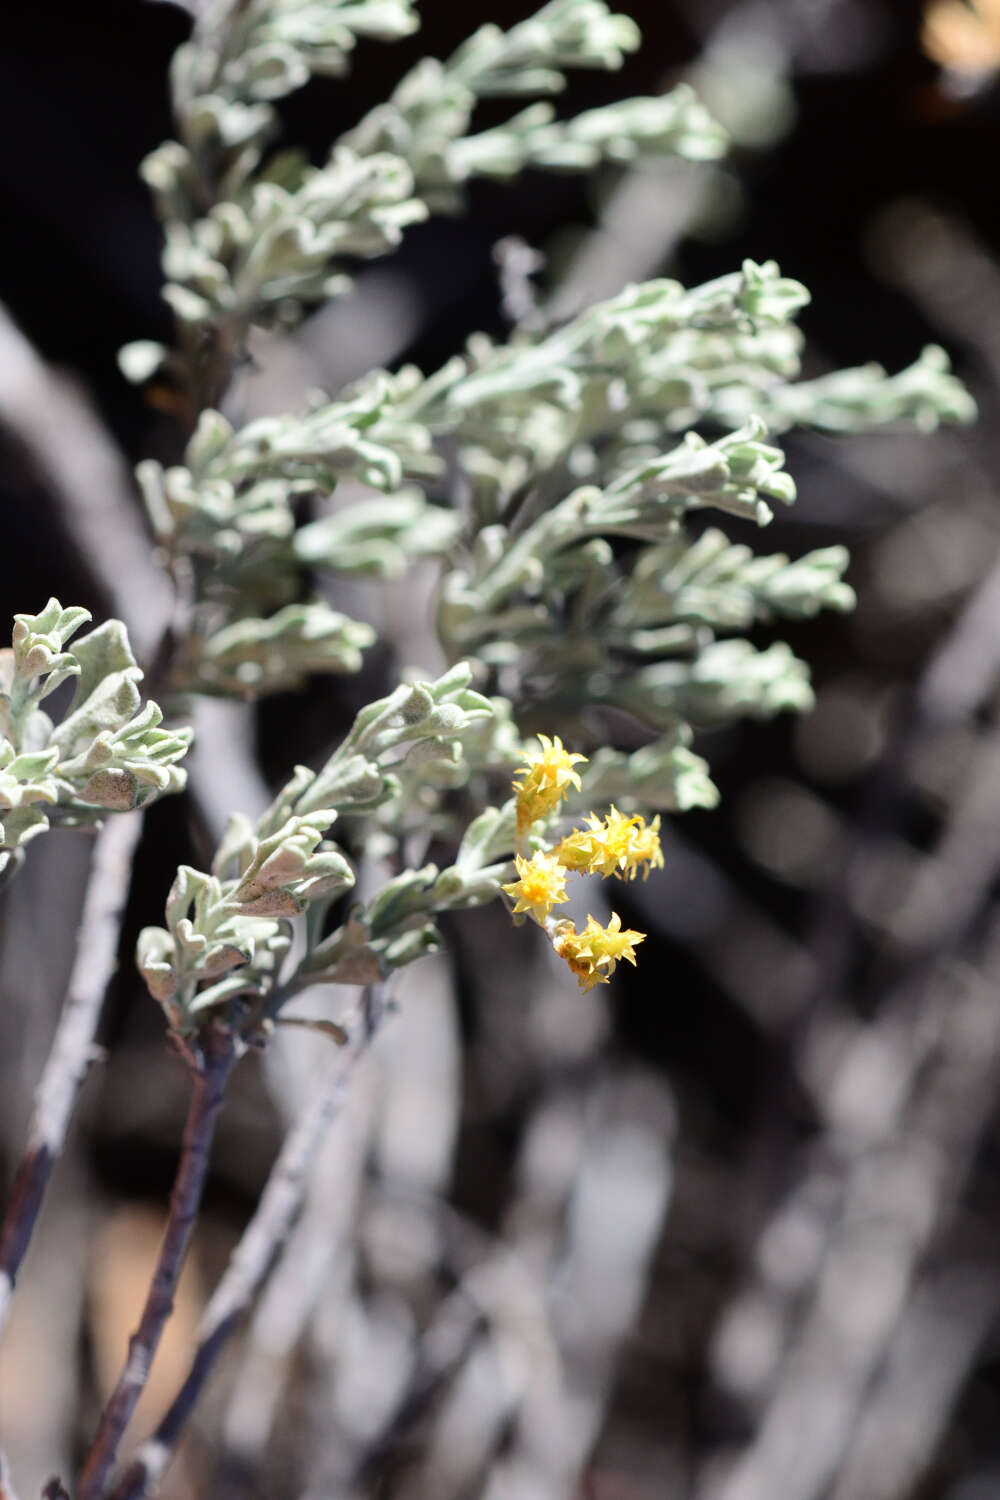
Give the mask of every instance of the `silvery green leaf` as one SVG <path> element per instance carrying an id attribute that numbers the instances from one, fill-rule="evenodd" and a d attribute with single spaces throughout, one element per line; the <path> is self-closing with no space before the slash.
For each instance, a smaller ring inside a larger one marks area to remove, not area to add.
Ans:
<path id="1" fill-rule="evenodd" d="M 795 481 L 783 470 L 784 452 L 760 441 L 766 430 L 762 422 L 752 417 L 745 427 L 708 445 L 698 434 L 689 433 L 676 449 L 620 476 L 602 494 L 583 503 L 588 528 L 633 531 L 667 511 L 712 507 L 765 526 L 773 516 L 762 495 L 790 504 L 795 500 Z"/>
<path id="2" fill-rule="evenodd" d="M 230 974 L 210 985 L 205 986 L 194 993 L 185 1007 L 185 1020 L 189 1021 L 199 1016 L 209 1009 L 218 1007 L 238 996 L 252 993 L 255 987 L 251 977 L 241 971 L 235 974 Z"/>
<path id="3" fill-rule="evenodd" d="M 675 535 L 678 517 L 688 510 L 712 506 L 764 524 L 772 515 L 761 494 L 789 501 L 794 498 L 794 484 L 782 470 L 783 452 L 760 441 L 764 426 L 756 421 L 710 445 L 693 432 L 676 448 L 621 476 L 603 490 L 589 485 L 574 491 L 506 544 L 494 562 L 491 552 L 477 577 L 454 570 L 443 581 L 439 625 L 453 650 L 482 649 L 491 637 L 509 641 L 515 634 L 540 635 L 551 627 L 541 607 L 529 597 L 543 594 L 559 554 L 590 537 L 622 535 L 652 542 Z M 515 596 L 529 594 L 527 606 Z"/>
<path id="4" fill-rule="evenodd" d="M 424 922 L 407 930 L 391 940 L 384 940 L 380 945 L 384 971 L 388 973 L 405 966 L 411 962 L 439 951 L 442 944 L 441 935 L 433 922 Z"/>
<path id="5" fill-rule="evenodd" d="M 154 796 L 183 789 L 187 775 L 177 764 L 191 746 L 191 729 L 161 730 L 162 714 L 156 703 L 149 702 L 135 717 L 118 729 L 101 731 L 76 756 L 62 760 L 58 771 L 60 782 L 66 785 L 71 797 L 85 803 L 94 803 L 112 810 L 125 810 L 143 805 Z"/>
<path id="6" fill-rule="evenodd" d="M 250 48 L 238 58 L 228 64 L 224 75 L 226 84 L 254 99 L 269 100 L 280 98 L 308 82 L 310 70 L 304 58 L 290 45 L 274 40 Z"/>
<path id="7" fill-rule="evenodd" d="M 516 844 L 516 810 L 514 800 L 510 799 L 500 807 L 489 807 L 469 824 L 461 841 L 452 870 L 444 872 L 453 876 L 470 874 L 480 869 L 501 854 L 513 854 Z"/>
<path id="8" fill-rule="evenodd" d="M 396 494 L 362 500 L 298 529 L 293 538 L 294 553 L 304 564 L 329 568 L 337 572 L 388 578 L 400 577 L 415 557 L 441 555 L 455 543 L 462 529 L 462 518 L 455 512 L 428 504 L 420 490 L 402 490 Z"/>
<path id="9" fill-rule="evenodd" d="M 109 811 L 128 811 L 139 805 L 139 783 L 137 778 L 130 770 L 109 765 L 96 770 L 80 785 L 71 785 L 71 790 L 79 802 L 96 806 Z"/>
<path id="10" fill-rule="evenodd" d="M 153 997 L 161 1003 L 171 999 L 177 988 L 177 974 L 173 965 L 174 941 L 169 932 L 160 927 L 147 927 L 140 932 L 137 942 L 136 953 L 137 964 Z"/>
<path id="11" fill-rule="evenodd" d="M 315 806 L 331 803 L 346 811 L 371 811 L 392 794 L 389 778 L 381 772 L 377 763 L 358 753 L 344 753 L 337 752 L 293 802 L 304 812 Z"/>
<path id="12" fill-rule="evenodd" d="M 244 619 L 233 623 L 198 642 L 187 670 L 190 679 L 202 692 L 251 697 L 299 685 L 310 673 L 353 672 L 360 670 L 363 650 L 374 642 L 374 632 L 368 625 L 351 620 L 319 602 L 289 605 L 267 619 Z"/>
<path id="13" fill-rule="evenodd" d="M 832 433 L 860 432 L 900 422 L 912 422 L 922 431 L 930 431 L 942 424 L 967 424 L 975 419 L 976 405 L 960 381 L 950 373 L 950 362 L 940 347 L 928 346 L 913 365 L 890 377 L 882 366 L 874 363 L 795 383 L 771 382 L 752 393 L 735 382 L 720 387 L 712 396 L 712 415 L 722 422 L 741 421 L 749 404 L 766 419 L 771 431 L 781 432 L 792 426 L 807 425 Z"/>
<path id="14" fill-rule="evenodd" d="M 52 742 L 59 748 L 63 760 L 79 754 L 104 730 L 114 732 L 124 727 L 138 712 L 140 700 L 137 684 L 143 674 L 135 661 L 124 625 L 118 620 L 109 620 L 89 633 L 74 648 L 78 674 L 74 696 L 63 720 L 53 731 Z"/>
<path id="15" fill-rule="evenodd" d="M 808 298 L 803 287 L 780 276 L 777 267 L 747 262 L 742 271 L 688 291 L 675 281 L 658 280 L 631 287 L 542 337 L 519 334 L 508 345 L 496 346 L 480 335 L 469 342 L 466 378 L 445 388 L 433 411 L 434 428 L 458 434 L 460 461 L 471 481 L 484 493 L 486 507 L 520 491 L 534 479 L 541 482 L 563 465 L 579 477 L 605 483 L 665 453 L 674 434 L 721 403 L 730 384 L 747 400 L 758 390 L 764 408 L 775 380 L 797 374 L 800 335 L 787 321 Z"/>
<path id="16" fill-rule="evenodd" d="M 712 527 L 693 540 L 681 533 L 661 544 L 640 551 L 625 586 L 617 594 L 607 615 L 608 630 L 627 638 L 636 649 L 647 650 L 655 631 L 675 621 L 695 622 L 726 630 L 744 630 L 757 621 L 768 621 L 777 616 L 808 619 L 824 607 L 847 611 L 855 604 L 854 592 L 842 579 L 850 557 L 842 546 L 820 549 L 793 562 L 783 554 L 756 556 L 748 546 L 731 544 L 722 532 Z"/>
<path id="17" fill-rule="evenodd" d="M 530 91 L 559 90 L 566 85 L 560 69 L 572 66 L 617 69 L 623 64 L 625 54 L 635 51 L 640 42 L 640 32 L 630 17 L 612 14 L 600 0 L 552 0 L 533 16 L 505 32 L 493 25 L 482 26 L 455 52 L 447 67 L 482 97 Z"/>
<path id="18" fill-rule="evenodd" d="M 300 765 L 295 767 L 293 774 L 287 783 L 280 790 L 270 805 L 257 821 L 255 837 L 266 838 L 283 825 L 292 814 L 296 802 L 303 792 L 316 781 L 316 773 L 307 767 Z M 326 802 L 318 802 L 316 806 L 336 805 L 336 799 L 330 799 Z M 228 833 L 223 842 L 224 846 L 228 843 Z"/>
<path id="19" fill-rule="evenodd" d="M 59 758 L 54 750 L 17 755 L 12 744 L 7 739 L 0 739 L 0 845 L 4 856 L 0 864 L 0 870 L 9 873 L 10 853 L 49 827 L 49 817 L 41 804 L 54 804 L 58 797 L 58 782 L 49 774 Z"/>
<path id="20" fill-rule="evenodd" d="M 263 139 L 272 131 L 275 115 L 268 104 L 260 101 L 248 104 L 236 99 L 228 99 L 220 94 L 198 96 L 184 113 L 179 122 L 185 146 L 198 158 L 232 150 Z"/>
<path id="21" fill-rule="evenodd" d="M 187 119 L 201 102 L 199 96 L 209 89 L 231 101 L 277 99 L 306 83 L 311 74 L 343 74 L 358 35 L 389 41 L 408 35 L 419 24 L 410 0 L 285 0 L 281 3 L 231 9 L 228 17 L 209 7 L 196 24 L 191 40 L 175 54 L 171 74 L 176 108 L 182 119 Z M 228 46 L 219 48 L 220 25 L 228 35 Z"/>
<path id="22" fill-rule="evenodd" d="M 212 873 L 218 880 L 225 880 L 232 875 L 234 865 L 236 878 L 242 878 L 255 854 L 257 842 L 253 825 L 250 819 L 240 812 L 232 812 L 229 817 L 212 865 Z"/>
<path id="23" fill-rule="evenodd" d="M 611 688 L 610 697 L 619 706 L 654 727 L 670 730 L 678 721 L 702 725 L 724 722 L 743 716 L 766 718 L 783 711 L 805 712 L 814 702 L 807 665 L 796 657 L 784 642 L 777 642 L 760 652 L 748 641 L 737 639 L 713 642 L 702 649 L 692 661 L 664 661 L 637 670 Z"/>
<path id="24" fill-rule="evenodd" d="M 547 105 L 534 105 L 492 130 L 469 136 L 468 129 L 477 98 L 559 92 L 566 83 L 562 69 L 573 66 L 617 67 L 639 41 L 639 32 L 629 17 L 612 15 L 599 0 L 556 0 L 506 32 L 491 24 L 481 27 L 445 64 L 426 58 L 407 74 L 386 103 L 376 106 L 342 142 L 358 152 L 389 151 L 403 155 L 414 172 L 418 191 L 436 208 L 450 213 L 462 205 L 454 186 L 477 174 L 510 177 L 531 164 L 581 171 L 605 158 L 630 159 L 637 154 L 668 151 L 700 158 L 721 154 L 725 136 L 688 89 L 681 87 L 663 100 L 643 100 L 558 123 Z"/>
<path id="25" fill-rule="evenodd" d="M 442 872 L 430 892 L 429 903 L 433 910 L 440 912 L 457 909 L 471 909 L 487 904 L 501 896 L 503 882 L 509 879 L 513 873 L 512 861 L 508 858 L 500 862 L 473 870 L 467 867 L 452 866 Z"/>
<path id="26" fill-rule="evenodd" d="M 361 709 L 341 746 L 302 791 L 294 806 L 300 814 L 329 805 L 352 811 L 370 810 L 403 793 L 409 780 L 428 786 L 455 783 L 463 737 L 480 729 L 498 715 L 497 705 L 470 689 L 472 667 L 461 661 L 435 681 L 401 684 L 392 694 Z M 424 741 L 439 742 L 441 748 L 411 760 L 414 749 Z"/>
<path id="27" fill-rule="evenodd" d="M 249 863 L 227 898 L 243 911 L 260 915 L 293 915 L 309 901 L 322 894 L 350 888 L 354 883 L 354 872 L 340 851 L 329 845 L 320 847 L 325 833 L 337 816 L 336 811 L 330 808 L 317 810 L 308 815 L 293 815 L 272 834 L 260 840 Z M 292 903 L 280 911 L 271 899 L 278 891 Z"/>
<path id="28" fill-rule="evenodd" d="M 140 165 L 140 175 L 152 192 L 160 218 L 166 222 L 184 222 L 195 216 L 199 193 L 199 183 L 190 152 L 177 141 L 167 141 L 150 153 Z"/>
<path id="29" fill-rule="evenodd" d="M 437 866 L 430 864 L 420 869 L 406 871 L 387 883 L 373 899 L 367 903 L 364 909 L 364 920 L 373 937 L 381 936 L 415 913 L 423 913 L 426 909 L 425 896 L 438 877 Z"/>
<path id="30" fill-rule="evenodd" d="M 126 379 L 133 384 L 139 385 L 144 383 L 160 370 L 168 357 L 169 351 L 165 345 L 152 340 L 137 340 L 125 345 L 118 351 L 118 365 Z"/>
<path id="31" fill-rule="evenodd" d="M 180 866 L 166 904 L 166 929 L 146 929 L 140 937 L 136 958 L 153 996 L 165 1004 L 170 1025 L 183 1032 L 194 1028 L 192 1017 L 239 994 L 264 997 L 273 984 L 290 940 L 284 916 L 288 906 L 298 910 L 301 905 L 281 889 L 273 887 L 271 907 L 279 908 L 262 915 L 257 909 L 264 901 L 238 906 L 232 899 L 233 886 L 188 866 Z M 237 977 L 229 971 L 239 969 Z"/>
<path id="32" fill-rule="evenodd" d="M 23 804 L 4 813 L 3 822 L 3 842 L 5 853 L 23 846 L 34 837 L 48 830 L 50 823 L 49 817 L 38 803 Z"/>
<path id="33" fill-rule="evenodd" d="M 697 807 L 712 808 L 718 804 L 719 792 L 710 777 L 707 762 L 689 749 L 690 729 L 682 724 L 674 731 L 629 754 L 606 746 L 597 749 L 581 772 L 583 789 L 572 798 L 572 805 L 583 811 L 594 805 L 613 803 L 623 811 L 644 810 L 684 811 Z"/>
<path id="34" fill-rule="evenodd" d="M 185 450 L 185 461 L 193 476 L 197 478 L 219 454 L 223 452 L 233 436 L 233 428 L 221 413 L 208 409 L 201 412 L 195 432 L 189 441 Z"/>
<path id="35" fill-rule="evenodd" d="M 606 160 L 624 162 L 674 154 L 697 160 L 721 157 L 728 143 L 724 132 L 688 87 L 683 85 L 660 97 L 631 99 L 593 110 L 566 121 L 557 121 L 550 106 L 535 104 L 494 129 L 455 140 L 446 149 L 443 159 L 449 181 L 461 182 L 474 175 L 509 177 L 530 166 L 562 171 L 587 171 Z"/>
<path id="36" fill-rule="evenodd" d="M 186 287 L 169 282 L 163 289 L 162 296 L 178 319 L 183 323 L 197 325 L 209 321 L 213 312 L 212 303 L 203 296 L 197 294 Z"/>
<path id="37" fill-rule="evenodd" d="M 279 887 L 262 893 L 239 903 L 240 915 L 262 918 L 287 919 L 300 915 L 305 909 L 305 903 L 290 890 Z"/>
<path id="38" fill-rule="evenodd" d="M 176 466 L 165 471 L 148 460 L 137 471 L 154 529 L 174 554 L 187 553 L 237 563 L 242 572 L 228 586 L 256 587 L 259 575 L 273 589 L 295 593 L 298 567 L 293 553 L 282 554 L 275 548 L 294 532 L 291 501 L 299 490 L 331 490 L 341 477 L 352 474 L 381 489 L 396 490 L 404 474 L 434 474 L 439 468 L 427 427 L 408 414 L 422 399 L 409 372 L 393 377 L 377 372 L 345 392 L 341 401 L 321 403 L 300 417 L 263 418 L 234 433 L 218 413 L 204 413 L 187 453 L 188 467 Z M 441 549 L 456 526 L 446 512 L 437 511 L 409 491 L 387 501 L 383 531 L 396 547 L 425 551 Z"/>
<path id="39" fill-rule="evenodd" d="M 384 954 L 385 943 L 394 939 L 372 939 L 361 909 L 356 909 L 347 922 L 324 939 L 305 955 L 283 987 L 288 998 L 318 982 L 358 985 L 367 985 L 384 979 L 389 971 Z"/>
<path id="40" fill-rule="evenodd" d="M 63 649 L 68 641 L 91 616 L 88 610 L 76 607 L 65 609 L 53 597 L 39 615 L 15 614 L 12 637 L 14 686 L 44 675 L 47 679 L 44 685 L 32 690 L 32 695 L 36 700 L 45 696 L 78 669 L 75 657 Z"/>
<path id="41" fill-rule="evenodd" d="M 177 764 L 190 745 L 189 729 L 160 729 L 162 715 L 154 702 L 141 709 L 136 681 L 141 678 L 122 622 L 110 620 L 63 649 L 90 614 L 85 609 L 65 609 L 53 598 L 39 615 L 15 616 L 12 650 L 0 652 L 0 809 L 5 809 L 4 838 L 8 851 L 48 828 L 50 820 L 64 827 L 88 826 L 98 820 L 102 810 L 124 811 L 184 785 L 184 773 Z M 75 692 L 64 719 L 57 725 L 35 705 L 68 678 L 75 678 Z M 53 811 L 44 814 L 34 805 L 45 802 Z"/>

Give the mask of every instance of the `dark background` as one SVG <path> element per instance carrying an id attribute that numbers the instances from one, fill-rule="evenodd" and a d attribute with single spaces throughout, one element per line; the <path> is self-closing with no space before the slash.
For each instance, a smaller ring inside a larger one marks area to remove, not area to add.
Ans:
<path id="1" fill-rule="evenodd" d="M 787 43 L 797 120 L 768 151 L 737 150 L 732 161 L 744 188 L 744 210 L 724 235 L 687 238 L 666 270 L 690 285 L 734 269 L 743 257 L 772 258 L 814 293 L 801 322 L 810 340 L 809 370 L 876 360 L 896 370 L 929 342 L 945 343 L 982 404 L 980 428 L 939 448 L 915 435 L 843 443 L 813 435 L 787 440 L 801 502 L 767 534 L 768 546 L 793 552 L 846 539 L 857 556 L 851 576 L 863 600 L 855 619 L 829 618 L 785 632 L 810 664 L 835 738 L 841 702 L 855 738 L 872 741 L 829 776 L 808 733 L 783 720 L 706 737 L 702 745 L 723 793 L 722 811 L 680 819 L 673 863 L 623 917 L 652 931 L 639 968 L 613 995 L 615 1048 L 664 1072 L 678 1101 L 681 1147 L 677 1193 L 655 1271 L 644 1330 L 628 1349 L 604 1444 L 614 1452 L 616 1434 L 668 1429 L 682 1469 L 751 1439 L 757 1413 L 713 1386 L 706 1353 L 718 1316 L 753 1258 L 755 1237 L 826 1131 L 796 1065 L 807 1019 L 838 1006 L 853 1019 L 874 1019 L 896 988 L 931 974 L 936 959 L 858 912 L 849 901 L 858 858 L 885 834 L 924 854 L 940 840 L 955 787 L 925 797 L 905 772 L 913 725 L 912 686 L 991 567 L 997 538 L 995 371 L 961 283 L 964 262 L 941 261 L 944 292 L 906 267 L 919 259 L 920 240 L 897 235 L 900 203 L 943 217 L 972 255 L 995 263 L 1000 246 L 997 182 L 1000 94 L 988 78 L 976 94 L 955 98 L 921 48 L 919 4 L 807 4 L 761 7 Z M 185 13 L 167 4 L 6 3 L 0 15 L 0 299 L 43 358 L 82 380 L 130 462 L 164 443 L 164 422 L 118 374 L 116 351 L 132 338 L 170 339 L 170 323 L 159 297 L 159 233 L 137 165 L 171 130 L 165 83 L 167 61 L 189 27 Z M 512 232 L 543 248 L 558 229 L 593 222 L 596 189 L 581 180 L 529 174 L 515 186 L 473 185 L 465 218 L 436 220 L 408 232 L 397 261 L 420 296 L 420 326 L 405 356 L 431 370 L 478 328 L 503 333 L 491 247 Z M 289 137 L 319 154 L 423 54 L 446 56 L 480 18 L 508 25 L 534 8 L 497 0 L 480 11 L 424 0 L 422 32 L 392 48 L 362 43 L 348 79 L 315 82 L 282 106 Z M 0 440 L 0 616 L 38 607 L 49 593 L 90 605 L 92 581 L 71 552 L 45 491 L 8 430 Z M 1000 1344 L 981 1338 L 912 1495 L 985 1500 L 1000 1462 Z M 646 43 L 620 74 L 575 75 L 564 106 L 574 111 L 633 93 L 656 92 L 696 60 L 707 38 L 735 6 L 631 0 Z M 968 1253 L 990 1265 L 1000 1227 L 997 1121 L 990 1109 L 977 1139 L 962 1208 L 934 1248 L 939 1264 Z M 455 1181 L 455 1199 L 488 1220 L 502 1191 L 522 1104 L 515 1100 L 465 1131 Z M 761 860 L 760 826 L 804 805 L 822 807 L 838 837 L 804 874 Z M 129 1198 L 165 1187 L 171 1152 L 116 1139 L 91 1122 L 90 1149 L 105 1186 Z M 768 980 L 741 976 L 738 939 L 782 964 L 787 944 L 814 960 L 791 1022 L 772 1025 L 749 991 Z M 337 689 L 318 688 L 306 707 L 263 707 L 260 724 L 269 772 L 278 776 L 299 751 L 283 737 L 329 710 Z M 143 868 L 151 906 L 165 867 L 188 854 L 175 811 L 152 814 Z M 996 881 L 988 869 L 953 947 L 973 955 Z M 948 571 L 955 540 L 942 483 L 981 540 Z M 893 579 L 929 556 L 940 566 L 923 589 Z M 455 932 L 458 973 L 468 987 L 476 956 Z M 593 1494 L 623 1500 L 627 1489 L 596 1480 Z M 982 306 L 982 330 L 995 329 L 1000 309 Z M 969 733 L 993 723 L 990 703 Z M 986 1487 L 962 1489 L 979 1472 Z"/>

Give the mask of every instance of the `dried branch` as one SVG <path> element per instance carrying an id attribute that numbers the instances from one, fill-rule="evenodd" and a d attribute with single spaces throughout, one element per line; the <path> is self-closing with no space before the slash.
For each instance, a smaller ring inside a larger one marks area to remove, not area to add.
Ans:
<path id="1" fill-rule="evenodd" d="M 143 826 L 140 814 L 109 817 L 97 838 L 81 922 L 79 943 L 67 998 L 37 1091 L 27 1147 L 15 1177 L 13 1189 L 0 1234 L 0 1329 L 5 1321 L 18 1272 L 27 1251 L 52 1169 L 62 1150 L 75 1100 L 94 1055 L 94 1038 L 107 985 L 116 962 L 121 920 L 131 881 L 132 859 Z"/>
<path id="2" fill-rule="evenodd" d="M 141 1500 L 159 1480 L 173 1456 L 186 1423 L 239 1319 L 248 1311 L 286 1241 L 301 1208 L 312 1167 L 327 1130 L 339 1112 L 357 1062 L 367 1048 L 390 1008 L 380 985 L 365 989 L 346 1046 L 338 1050 L 328 1071 L 281 1150 L 254 1215 L 239 1242 L 203 1316 L 196 1352 L 187 1378 L 152 1438 L 144 1445 L 114 1491 L 112 1500 Z"/>
<path id="3" fill-rule="evenodd" d="M 232 1033 L 221 1029 L 207 1031 L 184 1136 L 181 1160 L 173 1190 L 165 1235 L 139 1326 L 131 1339 L 127 1360 L 103 1413 L 78 1481 L 78 1500 L 101 1500 L 122 1438 L 147 1381 L 164 1326 L 172 1311 L 175 1291 L 197 1217 L 218 1115 L 224 1099 L 226 1086 L 238 1056 Z"/>

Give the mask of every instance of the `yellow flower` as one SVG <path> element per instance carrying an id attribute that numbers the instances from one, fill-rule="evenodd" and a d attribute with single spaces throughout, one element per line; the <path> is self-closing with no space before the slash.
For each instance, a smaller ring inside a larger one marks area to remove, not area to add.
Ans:
<path id="1" fill-rule="evenodd" d="M 635 930 L 621 928 L 621 919 L 617 913 L 613 913 L 607 928 L 603 928 L 592 916 L 588 916 L 587 926 L 579 934 L 569 921 L 558 925 L 553 937 L 553 946 L 557 954 L 565 960 L 585 991 L 600 983 L 607 983 L 618 962 L 623 959 L 635 965 L 634 946 L 645 939 L 645 935 Z"/>
<path id="2" fill-rule="evenodd" d="M 528 911 L 538 922 L 544 922 L 554 905 L 564 903 L 569 899 L 565 892 L 566 874 L 554 856 L 541 850 L 528 859 L 520 855 L 514 856 L 518 877 L 516 881 L 503 885 L 502 889 L 515 900 L 514 915 Z"/>
<path id="3" fill-rule="evenodd" d="M 573 769 L 573 764 L 587 761 L 585 756 L 566 751 L 557 736 L 550 741 L 545 735 L 538 734 L 541 751 L 528 751 L 526 757 L 528 764 L 517 771 L 513 784 L 516 795 L 517 821 L 518 834 L 523 835 L 534 822 L 546 816 L 559 806 L 571 786 L 579 790 L 581 786 L 580 776 Z"/>
<path id="4" fill-rule="evenodd" d="M 663 858 L 659 835 L 660 820 L 658 814 L 648 827 L 640 815 L 625 816 L 612 805 L 606 819 L 602 821 L 592 813 L 588 817 L 589 828 L 576 830 L 561 841 L 554 853 L 566 868 L 632 880 L 643 865 L 643 878 L 647 879 L 650 867 L 663 867 Z"/>

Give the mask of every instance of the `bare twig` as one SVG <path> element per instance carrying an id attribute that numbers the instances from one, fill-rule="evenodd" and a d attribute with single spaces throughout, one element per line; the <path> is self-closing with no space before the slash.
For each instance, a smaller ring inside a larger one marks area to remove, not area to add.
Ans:
<path id="1" fill-rule="evenodd" d="M 5 1321 L 18 1271 L 27 1251 L 54 1163 L 62 1151 L 74 1103 L 94 1053 L 94 1040 L 105 991 L 116 961 L 121 919 L 130 886 L 132 859 L 142 827 L 140 814 L 109 816 L 98 837 L 82 915 L 78 948 L 64 1008 L 36 1094 L 35 1108 L 26 1150 L 16 1174 L 12 1193 L 0 1234 L 0 1329 Z"/>
<path id="2" fill-rule="evenodd" d="M 29 463 L 52 499 L 73 543 L 76 562 L 92 579 L 87 602 L 99 601 L 101 614 L 115 615 L 127 621 L 130 638 L 141 660 L 152 656 L 170 613 L 170 590 L 165 575 L 152 559 L 149 539 L 125 460 L 82 388 L 42 360 L 4 309 L 0 306 L 0 423 L 15 435 Z"/>
<path id="3" fill-rule="evenodd" d="M 9 1466 L 4 1452 L 0 1449 L 0 1500 L 17 1500 L 10 1476 Z"/>
<path id="4" fill-rule="evenodd" d="M 158 1481 L 171 1460 L 186 1423 L 236 1324 L 250 1307 L 286 1241 L 301 1208 L 313 1162 L 327 1130 L 341 1108 L 355 1066 L 390 1008 L 380 986 L 372 986 L 364 992 L 354 1024 L 349 1024 L 349 1043 L 336 1053 L 323 1080 L 287 1139 L 274 1165 L 256 1212 L 239 1242 L 202 1318 L 197 1349 L 188 1376 L 152 1438 L 144 1445 L 114 1491 L 112 1500 L 141 1500 Z"/>
<path id="5" fill-rule="evenodd" d="M 220 1028 L 207 1031 L 184 1136 L 181 1159 L 173 1190 L 165 1235 L 139 1325 L 129 1344 L 128 1357 L 98 1425 L 98 1429 L 83 1466 L 77 1488 L 77 1500 L 100 1500 L 116 1458 L 118 1446 L 148 1379 L 150 1368 L 166 1323 L 172 1311 L 176 1285 L 185 1260 L 201 1199 L 217 1119 L 238 1054 L 232 1033 Z"/>

